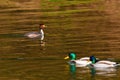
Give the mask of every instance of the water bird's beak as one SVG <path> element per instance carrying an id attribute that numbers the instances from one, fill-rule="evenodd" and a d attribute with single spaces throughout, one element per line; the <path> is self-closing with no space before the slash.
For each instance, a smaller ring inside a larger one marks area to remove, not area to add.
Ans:
<path id="1" fill-rule="evenodd" d="M 46 25 L 42 26 L 45 28 L 48 26 Z"/>
<path id="2" fill-rule="evenodd" d="M 69 56 L 67 56 L 63 59 L 69 59 Z"/>
<path id="3" fill-rule="evenodd" d="M 42 28 L 46 28 L 48 26 L 44 25 L 43 24 Z"/>

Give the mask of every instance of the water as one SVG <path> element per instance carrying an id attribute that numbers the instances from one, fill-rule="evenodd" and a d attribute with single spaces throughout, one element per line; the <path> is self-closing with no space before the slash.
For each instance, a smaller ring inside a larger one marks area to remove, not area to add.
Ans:
<path id="1" fill-rule="evenodd" d="M 114 61 L 120 62 L 120 57 L 119 53 L 120 45 L 119 47 L 120 41 L 119 35 L 120 29 L 119 25 L 118 16 L 117 18 L 111 15 L 104 11 L 100 11 L 95 9 L 86 11 L 69 14 L 64 14 L 66 15 L 61 14 L 54 16 L 42 14 L 43 11 L 43 13 L 47 12 L 47 11 L 39 9 L 40 8 L 28 8 L 24 9 L 20 8 L 1 8 L 0 13 L 0 68 L 0 79 L 3 80 L 87 80 L 85 79 L 92 80 L 106 80 L 104 79 L 113 80 L 119 80 L 120 76 L 120 68 L 100 69 L 93 69 L 77 67 L 74 65 L 69 65 L 66 60 L 62 59 L 70 52 L 76 52 L 78 58 L 86 56 L 95 55 L 95 56 L 100 58 L 101 59 L 108 59 Z M 40 44 L 40 43 L 39 39 L 29 39 L 24 37 L 23 35 L 28 32 L 33 31 L 37 31 L 38 29 L 38 24 L 40 23 L 45 23 L 48 27 L 44 30 L 45 32 L 45 37 L 44 44 Z M 77 9 L 82 6 L 74 6 L 74 8 L 70 6 L 61 7 L 61 8 L 57 10 L 59 11 L 68 9 Z M 91 6 L 89 5 L 81 5 L 85 8 L 91 8 Z"/>

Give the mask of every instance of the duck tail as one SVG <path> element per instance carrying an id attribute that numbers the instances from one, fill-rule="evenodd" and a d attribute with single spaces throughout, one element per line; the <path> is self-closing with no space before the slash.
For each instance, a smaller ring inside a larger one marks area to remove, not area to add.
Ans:
<path id="1" fill-rule="evenodd" d="M 116 63 L 115 67 L 116 66 L 120 66 L 120 63 Z"/>
<path id="2" fill-rule="evenodd" d="M 117 64 L 117 66 L 120 66 L 120 64 Z"/>

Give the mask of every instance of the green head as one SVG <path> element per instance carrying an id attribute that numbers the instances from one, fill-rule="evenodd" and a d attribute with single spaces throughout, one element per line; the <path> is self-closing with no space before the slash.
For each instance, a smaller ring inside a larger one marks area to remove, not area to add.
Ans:
<path id="1" fill-rule="evenodd" d="M 94 56 L 90 56 L 90 62 L 91 60 L 93 64 L 95 64 L 97 60 L 96 59 Z"/>
<path id="2" fill-rule="evenodd" d="M 76 54 L 72 52 L 73 53 L 69 53 L 69 55 L 63 59 L 67 59 L 70 58 L 70 60 L 76 60 Z"/>

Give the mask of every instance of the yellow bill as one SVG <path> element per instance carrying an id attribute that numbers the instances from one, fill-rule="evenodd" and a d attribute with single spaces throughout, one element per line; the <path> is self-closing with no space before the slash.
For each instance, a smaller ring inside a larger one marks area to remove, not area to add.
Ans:
<path id="1" fill-rule="evenodd" d="M 67 56 L 63 59 L 69 59 L 69 56 Z"/>

